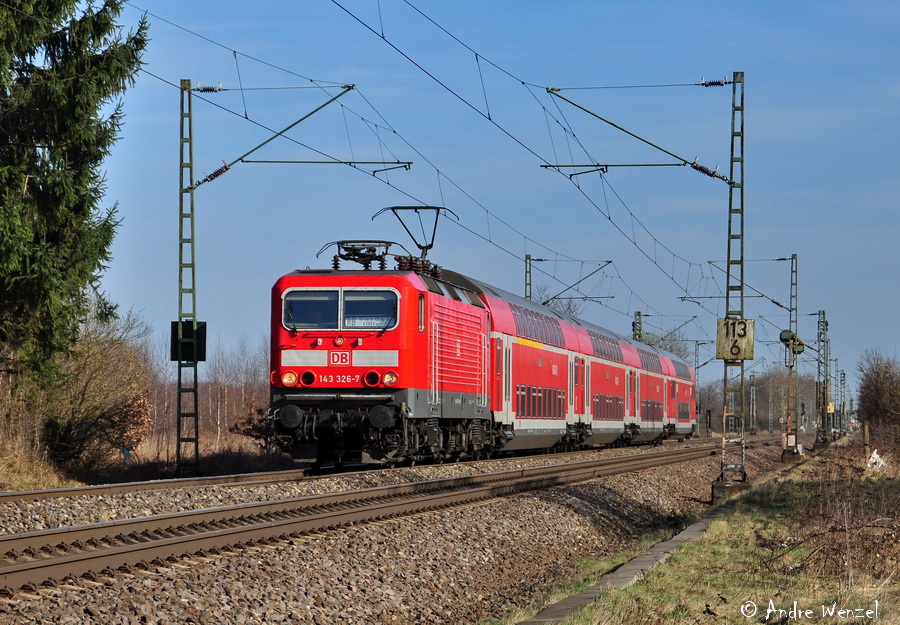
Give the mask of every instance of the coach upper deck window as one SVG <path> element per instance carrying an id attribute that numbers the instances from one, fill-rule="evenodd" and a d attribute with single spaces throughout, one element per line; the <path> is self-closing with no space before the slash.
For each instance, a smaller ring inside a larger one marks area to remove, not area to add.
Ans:
<path id="1" fill-rule="evenodd" d="M 348 290 L 343 292 L 343 329 L 368 329 L 387 330 L 396 326 L 398 322 L 398 295 L 393 291 L 359 290 Z"/>
<path id="2" fill-rule="evenodd" d="M 284 300 L 284 316 L 283 321 L 286 328 L 290 330 L 323 329 L 338 329 L 339 292 L 335 290 L 293 290 L 286 293 Z"/>

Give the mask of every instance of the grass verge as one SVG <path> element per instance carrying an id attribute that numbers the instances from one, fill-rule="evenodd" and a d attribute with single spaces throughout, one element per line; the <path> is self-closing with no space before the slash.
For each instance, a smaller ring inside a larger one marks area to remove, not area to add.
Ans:
<path id="1" fill-rule="evenodd" d="M 700 540 L 682 545 L 666 562 L 652 570 L 642 582 L 626 589 L 605 593 L 598 601 L 563 622 L 567 625 L 611 625 L 718 624 L 871 623 L 879 625 L 900 624 L 900 488 L 895 453 L 892 471 L 875 474 L 865 470 L 860 446 L 834 447 L 791 471 L 761 482 L 715 522 Z M 608 560 L 578 563 L 583 579 L 547 598 L 546 606 L 597 581 L 592 572 L 603 573 L 625 559 L 618 557 Z M 529 616 L 525 613 L 492 623 L 499 625 L 512 623 Z"/>
<path id="2" fill-rule="evenodd" d="M 587 558 L 575 561 L 571 573 L 560 585 L 549 592 L 543 597 L 542 605 L 550 605 L 572 595 L 580 593 L 596 582 L 603 575 L 613 571 L 633 558 L 644 553 L 655 544 L 670 538 L 679 531 L 671 528 L 658 530 L 645 534 L 629 548 L 601 559 Z M 508 611 L 503 617 L 479 621 L 478 625 L 511 625 L 532 616 L 538 611 L 534 608 L 523 608 L 516 606 L 509 606 Z"/>
<path id="3" fill-rule="evenodd" d="M 58 470 L 43 456 L 36 452 L 25 450 L 20 446 L 8 441 L 0 441 L 0 492 L 9 491 L 32 490 L 78 486 L 80 483 L 65 476 Z"/>

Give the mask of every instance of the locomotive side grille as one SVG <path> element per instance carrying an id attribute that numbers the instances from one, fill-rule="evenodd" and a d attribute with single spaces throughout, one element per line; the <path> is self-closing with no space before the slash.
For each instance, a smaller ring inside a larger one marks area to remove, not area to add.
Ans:
<path id="1" fill-rule="evenodd" d="M 436 297 L 432 314 L 432 375 L 434 386 L 445 390 L 462 390 L 476 387 L 480 405 L 486 401 L 486 353 L 487 345 L 484 319 L 478 312 Z"/>

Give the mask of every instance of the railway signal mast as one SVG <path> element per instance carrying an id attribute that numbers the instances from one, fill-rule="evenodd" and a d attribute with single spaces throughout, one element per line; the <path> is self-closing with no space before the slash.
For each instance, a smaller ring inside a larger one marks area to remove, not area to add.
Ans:
<path id="1" fill-rule="evenodd" d="M 748 489 L 750 484 L 745 468 L 745 449 L 743 442 L 745 415 L 745 361 L 754 359 L 754 320 L 745 318 L 744 243 L 745 207 L 744 198 L 744 72 L 734 72 L 732 84 L 733 89 L 727 249 L 725 305 L 726 316 L 717 322 L 717 358 L 724 361 L 722 427 L 722 449 L 720 475 L 712 484 L 712 499 L 714 504 L 724 502 L 731 494 Z M 730 403 L 733 407 L 731 422 L 741 435 L 741 462 L 728 462 L 726 444 Z"/>
<path id="2" fill-rule="evenodd" d="M 785 365 L 788 369 L 787 382 L 787 397 L 786 416 L 782 431 L 782 462 L 795 462 L 801 458 L 802 449 L 797 442 L 797 423 L 799 412 L 799 396 L 795 370 L 797 358 L 805 350 L 805 345 L 798 335 L 798 322 L 797 318 L 798 304 L 798 259 L 797 254 L 792 254 L 790 258 L 781 258 L 775 260 L 791 260 L 791 284 L 789 314 L 789 329 L 780 332 L 780 341 L 785 345 Z"/>
<path id="3" fill-rule="evenodd" d="M 825 310 L 818 310 L 818 329 L 817 336 L 818 356 L 817 361 L 818 365 L 817 394 L 817 428 L 815 442 L 816 446 L 825 445 L 829 442 L 828 433 L 829 428 L 828 415 L 834 413 L 834 405 L 830 400 L 831 389 L 829 372 L 830 350 L 830 345 L 828 337 L 828 323 Z"/>

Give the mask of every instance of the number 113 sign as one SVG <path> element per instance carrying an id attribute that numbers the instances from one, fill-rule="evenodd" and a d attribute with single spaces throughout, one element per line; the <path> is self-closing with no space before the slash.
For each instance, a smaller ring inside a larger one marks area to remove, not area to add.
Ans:
<path id="1" fill-rule="evenodd" d="M 724 360 L 752 360 L 754 356 L 754 319 L 749 319 L 725 318 L 727 319 L 718 319 L 717 327 L 716 358 Z"/>

